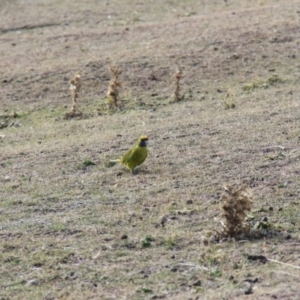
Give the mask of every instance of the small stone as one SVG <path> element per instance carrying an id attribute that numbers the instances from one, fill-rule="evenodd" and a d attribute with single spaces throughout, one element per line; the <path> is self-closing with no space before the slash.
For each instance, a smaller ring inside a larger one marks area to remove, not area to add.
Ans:
<path id="1" fill-rule="evenodd" d="M 163 216 L 161 219 L 160 223 L 162 227 L 164 227 L 167 221 L 167 216 Z"/>
<path id="2" fill-rule="evenodd" d="M 211 235 L 209 239 L 211 243 L 216 243 L 216 238 L 213 234 L 212 237 Z"/>
<path id="3" fill-rule="evenodd" d="M 36 279 L 31 279 L 33 280 L 28 280 L 26 284 L 26 285 L 31 286 L 37 286 L 39 283 L 40 282 Z"/>
<path id="4" fill-rule="evenodd" d="M 202 284 L 200 280 L 198 280 L 194 282 L 193 285 L 194 286 L 201 286 Z"/>

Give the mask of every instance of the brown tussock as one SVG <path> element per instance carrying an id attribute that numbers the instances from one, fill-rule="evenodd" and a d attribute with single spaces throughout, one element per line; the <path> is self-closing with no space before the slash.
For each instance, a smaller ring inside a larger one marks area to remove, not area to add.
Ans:
<path id="1" fill-rule="evenodd" d="M 122 89 L 122 83 L 123 82 L 119 81 L 119 76 L 122 74 L 123 70 L 119 67 L 109 65 L 109 69 L 112 77 L 110 82 L 109 85 L 107 93 L 108 102 L 108 106 L 110 109 L 113 108 L 118 108 L 120 107 L 120 103 L 119 92 L 121 87 Z"/>
<path id="2" fill-rule="evenodd" d="M 251 210 L 252 206 L 252 194 L 248 185 L 249 184 L 243 184 L 240 188 L 229 185 L 225 185 L 224 188 L 225 191 L 221 197 L 222 202 L 223 218 L 225 219 L 225 223 L 223 225 L 223 232 L 224 236 L 229 237 L 238 237 L 244 234 L 249 233 L 250 227 L 245 224 L 245 221 L 247 216 L 246 212 Z"/>
<path id="3" fill-rule="evenodd" d="M 72 103 L 71 111 L 66 113 L 65 112 L 64 118 L 67 119 L 78 117 L 82 116 L 82 112 L 80 112 L 79 107 L 78 101 L 80 89 L 81 89 L 81 76 L 79 71 L 70 81 L 70 85 L 69 89 L 71 93 Z"/>

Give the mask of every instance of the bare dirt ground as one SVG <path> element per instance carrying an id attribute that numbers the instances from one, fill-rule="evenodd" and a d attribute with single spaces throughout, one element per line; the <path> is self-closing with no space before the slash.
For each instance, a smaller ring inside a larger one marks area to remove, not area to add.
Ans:
<path id="1" fill-rule="evenodd" d="M 110 1 L 2 0 L 0 4 L 0 165 L 0 262 L 0 299 L 294 299 L 299 299 L 300 263 L 299 252 L 300 142 L 300 2 L 289 0 L 230 0 L 142 1 L 114 0 Z M 215 230 L 221 230 L 220 197 L 224 183 L 239 183 L 248 181 L 254 194 L 253 223 L 265 219 L 271 227 L 262 238 L 203 242 Z M 149 157 L 134 176 L 121 165 L 108 167 L 108 160 L 119 156 L 132 145 L 141 133 L 149 136 Z M 107 67 L 109 63 L 123 67 L 122 110 L 108 111 L 106 107 L 106 93 L 110 77 Z M 82 71 L 82 91 L 79 99 L 82 119 L 63 120 L 63 116 L 71 107 L 69 80 L 78 70 Z M 172 77 L 178 65 L 183 67 L 182 91 L 183 101 L 171 104 Z M 249 259 L 249 255 L 260 255 L 283 263 Z M 230 100 L 236 105 L 233 109 L 224 109 Z M 226 97 L 229 89 L 232 98 Z"/>

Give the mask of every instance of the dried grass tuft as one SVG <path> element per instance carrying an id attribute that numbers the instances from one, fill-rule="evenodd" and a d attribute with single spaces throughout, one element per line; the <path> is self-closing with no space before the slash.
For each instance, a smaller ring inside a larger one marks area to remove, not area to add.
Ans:
<path id="1" fill-rule="evenodd" d="M 0 114 L 0 129 L 6 128 L 7 127 L 18 126 L 16 122 L 13 120 L 21 116 L 17 113 L 18 112 L 13 111 L 10 113 Z"/>
<path id="2" fill-rule="evenodd" d="M 244 85 L 242 89 L 246 91 L 254 92 L 252 91 L 256 90 L 254 89 L 261 88 L 263 84 L 263 82 L 259 77 L 255 77 L 252 81 L 251 83 Z"/>
<path id="3" fill-rule="evenodd" d="M 229 185 L 225 185 L 224 188 L 225 191 L 221 197 L 222 202 L 223 218 L 225 219 L 225 223 L 223 225 L 223 236 L 228 237 L 238 237 L 244 234 L 248 234 L 251 228 L 245 222 L 247 216 L 246 212 L 251 210 L 252 206 L 252 194 L 248 184 L 243 184 L 240 188 Z"/>
<path id="4" fill-rule="evenodd" d="M 82 116 L 82 112 L 79 109 L 78 99 L 80 90 L 81 88 L 81 75 L 79 71 L 70 81 L 70 87 L 69 89 L 71 93 L 72 100 L 72 104 L 71 111 L 66 113 L 65 112 L 64 118 L 67 119 L 73 118 L 76 117 L 80 117 Z"/>
<path id="5" fill-rule="evenodd" d="M 183 75 L 182 69 L 179 67 L 178 67 L 173 77 L 174 78 L 175 86 L 173 97 L 173 101 L 176 102 L 178 102 L 182 100 L 183 98 L 180 94 L 181 87 L 180 85 L 180 81 Z"/>
<path id="6" fill-rule="evenodd" d="M 119 76 L 122 74 L 123 70 L 119 67 L 109 65 L 109 69 L 111 74 L 111 81 L 110 81 L 107 93 L 108 103 L 108 108 L 119 108 L 120 106 L 120 102 L 119 93 L 121 87 L 122 89 L 122 83 L 119 79 Z"/>

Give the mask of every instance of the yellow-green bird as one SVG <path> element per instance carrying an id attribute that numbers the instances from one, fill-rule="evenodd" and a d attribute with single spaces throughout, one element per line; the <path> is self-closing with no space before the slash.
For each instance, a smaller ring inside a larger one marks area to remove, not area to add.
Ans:
<path id="1" fill-rule="evenodd" d="M 123 164 L 133 173 L 135 168 L 143 163 L 146 159 L 148 154 L 147 147 L 148 137 L 144 135 L 142 135 L 137 141 L 133 148 L 129 150 L 119 159 L 115 160 L 111 160 L 111 162 L 120 162 Z"/>

